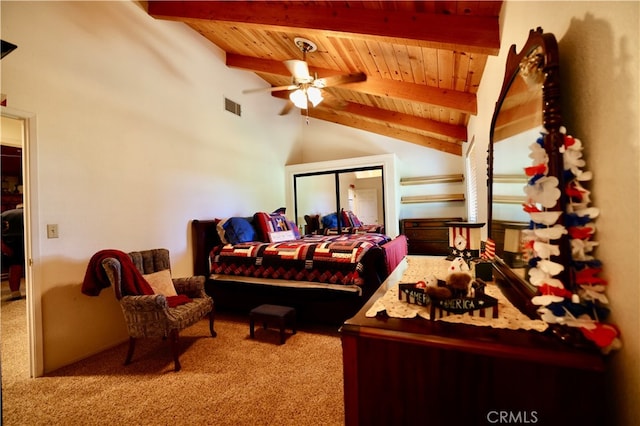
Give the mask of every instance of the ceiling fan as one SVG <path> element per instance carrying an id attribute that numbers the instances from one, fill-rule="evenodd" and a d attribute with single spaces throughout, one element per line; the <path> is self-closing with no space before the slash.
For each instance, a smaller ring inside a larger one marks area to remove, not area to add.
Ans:
<path id="1" fill-rule="evenodd" d="M 279 115 L 285 115 L 295 106 L 301 109 L 308 109 L 310 105 L 314 107 L 321 103 L 326 97 L 327 93 L 322 90 L 327 87 L 349 83 L 366 81 L 366 74 L 362 73 L 357 73 L 321 78 L 310 75 L 309 69 L 306 59 L 306 53 L 317 51 L 317 46 L 311 41 L 297 36 L 294 40 L 296 46 L 303 52 L 303 60 L 294 59 L 282 61 L 292 75 L 292 84 L 284 86 L 279 86 L 267 88 L 243 90 L 243 93 L 250 93 L 266 91 L 270 92 L 283 91 L 290 91 L 289 100 Z"/>

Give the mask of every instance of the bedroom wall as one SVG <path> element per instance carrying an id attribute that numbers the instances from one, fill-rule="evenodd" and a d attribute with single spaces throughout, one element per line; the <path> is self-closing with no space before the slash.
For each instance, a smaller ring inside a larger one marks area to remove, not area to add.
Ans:
<path id="1" fill-rule="evenodd" d="M 34 249 L 34 292 L 30 295 L 41 309 L 43 370 L 47 372 L 112 346 L 126 338 L 121 312 L 110 288 L 94 299 L 79 293 L 89 257 L 99 249 L 114 248 L 126 251 L 158 247 L 170 249 L 174 276 L 192 274 L 192 257 L 189 227 L 190 219 L 249 214 L 259 210 L 274 209 L 284 204 L 284 165 L 292 154 L 300 123 L 291 117 L 274 117 L 282 102 L 267 96 L 241 95 L 241 90 L 266 84 L 251 74 L 226 69 L 222 52 L 182 23 L 154 20 L 135 2 L 1 2 L 2 38 L 19 46 L 14 52 L 2 59 L 2 93 L 7 95 L 8 108 L 33 114 L 36 133 L 31 146 L 37 165 L 32 204 Z M 223 96 L 242 104 L 242 118 L 224 111 Z M 59 224 L 59 239 L 46 239 L 46 224 Z"/>
<path id="2" fill-rule="evenodd" d="M 640 308 L 639 264 L 640 230 L 639 202 L 640 164 L 639 148 L 640 140 L 638 117 L 640 113 L 639 87 L 640 51 L 638 30 L 640 19 L 638 2 L 584 1 L 558 2 L 532 2 L 508 1 L 504 7 L 502 17 L 502 44 L 500 57 L 489 59 L 479 92 L 479 114 L 470 124 L 469 131 L 483 146 L 475 152 L 484 161 L 492 113 L 501 86 L 507 49 L 514 43 L 520 51 L 527 38 L 529 30 L 540 26 L 547 32 L 554 33 L 559 45 L 564 119 L 569 133 L 582 140 L 587 168 L 595 177 L 588 187 L 591 191 L 592 205 L 600 209 L 595 239 L 600 244 L 594 255 L 603 262 L 603 276 L 609 283 L 607 293 L 612 311 L 610 321 L 620 328 L 623 348 L 609 357 L 609 389 L 602 389 L 602 397 L 611 399 L 613 409 L 610 424 L 624 425 L 639 424 L 637 403 L 640 399 Z"/>

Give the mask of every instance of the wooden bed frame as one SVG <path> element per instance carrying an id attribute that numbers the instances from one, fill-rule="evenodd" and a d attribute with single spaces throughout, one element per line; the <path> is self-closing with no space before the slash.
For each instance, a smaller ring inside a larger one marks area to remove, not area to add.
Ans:
<path id="1" fill-rule="evenodd" d="M 377 269 L 369 272 L 365 277 L 365 282 L 360 293 L 321 288 L 296 288 L 273 285 L 259 285 L 234 281 L 215 280 L 211 276 L 209 266 L 209 254 L 212 248 L 220 243 L 215 220 L 192 220 L 192 229 L 194 264 L 194 274 L 207 276 L 205 288 L 208 294 L 213 297 L 217 311 L 230 311 L 248 314 L 251 309 L 265 303 L 295 307 L 299 321 L 340 325 L 347 319 L 355 315 L 399 262 L 403 259 L 407 252 L 407 239 L 402 235 L 387 243 L 374 253 Z"/>

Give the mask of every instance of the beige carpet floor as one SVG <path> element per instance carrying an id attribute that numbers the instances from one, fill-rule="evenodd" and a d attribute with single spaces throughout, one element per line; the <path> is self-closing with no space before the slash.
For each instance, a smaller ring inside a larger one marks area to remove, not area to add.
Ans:
<path id="1" fill-rule="evenodd" d="M 218 315 L 216 322 L 217 338 L 208 337 L 208 322 L 203 320 L 181 334 L 181 372 L 174 372 L 168 344 L 161 340 L 143 340 L 138 343 L 132 364 L 123 367 L 126 343 L 39 378 L 29 380 L 28 375 L 24 330 L 24 301 L 2 301 L 2 425 L 281 425 L 340 425 L 344 423 L 343 387 L 341 343 L 336 329 L 305 326 L 295 335 L 290 335 L 284 345 L 278 345 L 279 333 L 275 330 L 256 328 L 256 339 L 250 339 L 247 318 L 230 315 Z"/>

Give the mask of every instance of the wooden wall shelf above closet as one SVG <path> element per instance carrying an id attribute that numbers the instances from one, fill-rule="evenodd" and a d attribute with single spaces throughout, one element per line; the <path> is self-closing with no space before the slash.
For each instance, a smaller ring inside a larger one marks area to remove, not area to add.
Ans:
<path id="1" fill-rule="evenodd" d="M 460 193 L 458 194 L 447 194 L 431 195 L 409 196 L 405 196 L 401 197 L 401 203 L 405 204 L 420 203 L 445 202 L 456 202 L 465 201 L 464 194 Z"/>
<path id="2" fill-rule="evenodd" d="M 464 174 L 449 174 L 447 175 L 440 175 L 417 177 L 409 177 L 400 179 L 400 184 L 404 186 L 405 185 L 419 185 L 426 184 L 443 183 L 447 183 L 464 182 Z"/>

